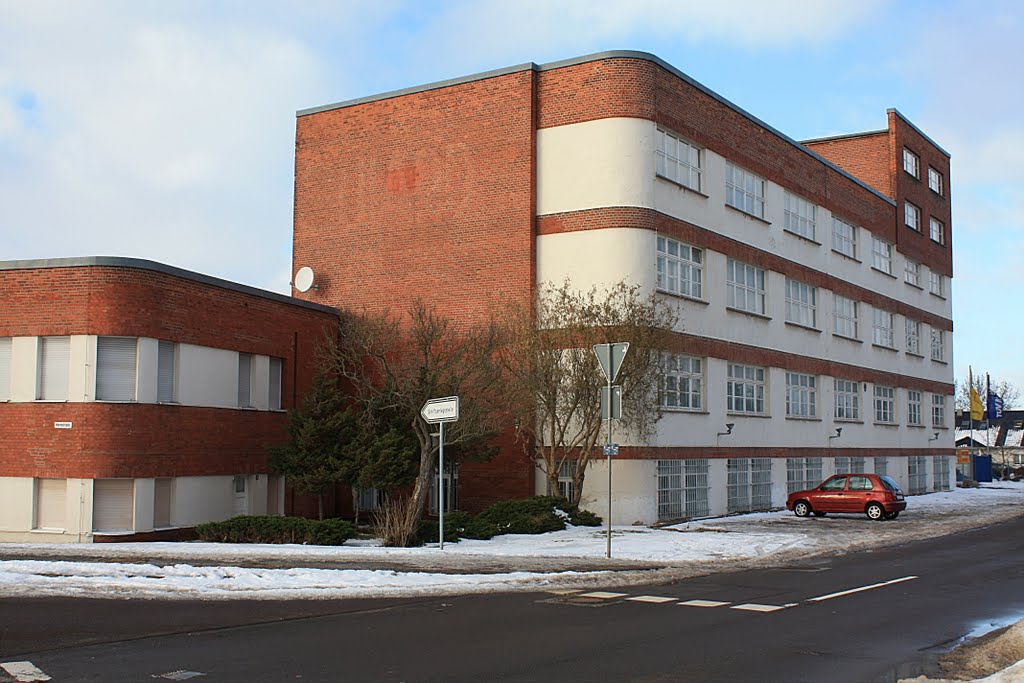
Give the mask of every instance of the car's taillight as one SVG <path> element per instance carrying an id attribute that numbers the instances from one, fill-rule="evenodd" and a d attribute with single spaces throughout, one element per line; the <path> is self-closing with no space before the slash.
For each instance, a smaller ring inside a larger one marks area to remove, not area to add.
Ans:
<path id="1" fill-rule="evenodd" d="M 885 501 L 890 502 L 894 501 L 896 500 L 895 495 L 892 491 L 886 491 L 885 494 Z"/>

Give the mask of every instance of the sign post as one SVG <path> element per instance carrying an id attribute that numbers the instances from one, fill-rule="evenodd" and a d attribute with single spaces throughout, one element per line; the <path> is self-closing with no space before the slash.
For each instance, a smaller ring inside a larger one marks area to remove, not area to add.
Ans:
<path id="1" fill-rule="evenodd" d="M 440 550 L 444 549 L 444 510 L 445 506 L 444 489 L 444 426 L 446 422 L 456 422 L 459 417 L 459 396 L 429 399 L 421 409 L 421 415 L 428 424 L 439 424 L 438 502 L 439 518 L 439 536 Z"/>
<path id="2" fill-rule="evenodd" d="M 593 345 L 593 350 L 607 379 L 607 387 L 603 390 L 602 401 L 602 418 L 608 420 L 607 440 L 603 450 L 606 460 L 608 475 L 607 557 L 612 558 L 612 457 L 618 454 L 618 445 L 612 442 L 612 419 L 621 419 L 621 387 L 614 387 L 613 383 L 618 374 L 629 346 L 628 342 Z"/>

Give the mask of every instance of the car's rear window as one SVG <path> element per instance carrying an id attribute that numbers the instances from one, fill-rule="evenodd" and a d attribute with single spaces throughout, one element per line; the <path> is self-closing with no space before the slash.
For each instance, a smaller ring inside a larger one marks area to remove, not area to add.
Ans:
<path id="1" fill-rule="evenodd" d="M 889 477 L 884 475 L 880 477 L 880 478 L 884 486 L 888 489 L 894 491 L 900 491 L 901 489 L 895 481 Z"/>

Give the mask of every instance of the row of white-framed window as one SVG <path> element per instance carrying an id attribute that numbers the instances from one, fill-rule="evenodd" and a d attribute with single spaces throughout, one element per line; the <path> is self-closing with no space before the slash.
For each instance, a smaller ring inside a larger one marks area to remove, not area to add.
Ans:
<path id="1" fill-rule="evenodd" d="M 656 282 L 660 290 L 670 293 L 704 300 L 704 271 L 705 255 L 703 249 L 659 235 L 656 240 Z M 726 307 L 763 316 L 768 315 L 767 270 L 732 258 L 726 258 Z M 818 287 L 787 277 L 785 283 L 785 321 L 791 323 L 818 330 Z M 858 339 L 861 302 L 833 292 L 833 333 L 844 338 Z M 872 340 L 875 345 L 896 349 L 896 315 L 881 308 L 873 308 Z M 906 353 L 921 356 L 922 323 L 906 317 Z M 945 330 L 931 328 L 931 359 L 945 362 Z"/>
<path id="2" fill-rule="evenodd" d="M 705 411 L 705 370 L 707 366 L 704 358 L 666 352 L 660 355 L 660 404 L 664 409 L 700 412 Z M 727 366 L 726 390 L 726 413 L 765 416 L 770 414 L 768 402 L 768 367 L 729 362 Z M 819 377 L 813 374 L 785 371 L 786 395 L 785 416 L 793 418 L 817 418 L 819 414 Z M 862 422 L 861 382 L 833 377 L 833 418 L 840 421 Z M 875 384 L 872 388 L 871 418 L 878 424 L 898 424 L 897 387 Z M 906 425 L 923 427 L 924 391 L 907 388 L 906 393 Z M 932 426 L 945 428 L 946 424 L 946 395 L 933 393 L 930 402 Z"/>
<path id="3" fill-rule="evenodd" d="M 98 336 L 96 342 L 95 401 L 132 402 L 137 400 L 138 360 L 138 337 Z M 45 401 L 66 401 L 69 397 L 69 380 L 71 369 L 71 338 L 67 336 L 38 336 L 37 372 L 35 399 Z M 175 403 L 178 399 L 177 381 L 178 343 L 158 339 L 156 378 L 158 403 Z M 0 401 L 11 400 L 12 337 L 0 338 Z M 238 353 L 238 407 L 252 407 L 251 386 L 251 353 Z M 281 410 L 283 358 L 269 357 L 269 410 Z"/>
<path id="4" fill-rule="evenodd" d="M 659 127 L 656 134 L 655 170 L 657 175 L 698 192 L 702 192 L 701 148 Z M 727 161 L 725 183 L 725 204 L 763 220 L 765 216 L 765 180 L 753 173 Z M 783 227 L 786 231 L 817 242 L 817 205 L 785 189 L 784 194 Z M 832 250 L 854 260 L 858 260 L 858 234 L 860 230 L 854 223 L 832 215 Z M 871 267 L 893 276 L 894 245 L 872 234 Z M 906 200 L 905 205 L 905 224 L 921 232 L 921 209 Z M 937 218 L 930 216 L 929 225 L 931 240 L 945 244 L 945 224 Z M 930 292 L 945 298 L 945 277 L 940 273 L 932 273 L 929 278 Z M 940 194 L 942 190 L 942 175 L 930 168 L 929 185 Z"/>

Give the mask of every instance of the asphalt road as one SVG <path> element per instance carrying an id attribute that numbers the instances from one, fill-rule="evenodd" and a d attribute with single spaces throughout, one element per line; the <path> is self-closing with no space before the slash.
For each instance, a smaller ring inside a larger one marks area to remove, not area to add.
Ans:
<path id="1" fill-rule="evenodd" d="M 669 584 L 610 589 L 590 595 L 512 594 L 431 599 L 316 602 L 153 602 L 76 599 L 6 600 L 0 603 L 0 681 L 16 679 L 3 673 L 4 662 L 27 661 L 56 681 L 133 681 L 180 680 L 194 672 L 196 681 L 757 681 L 868 682 L 894 680 L 894 672 L 909 674 L 982 622 L 1024 617 L 1024 517 L 952 537 L 782 567 L 701 577 Z"/>

